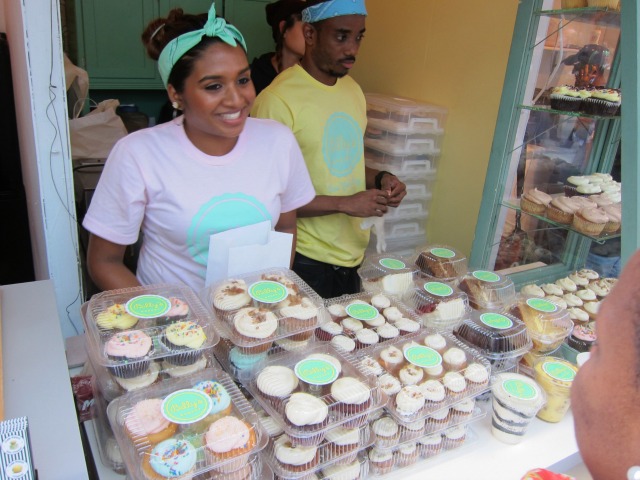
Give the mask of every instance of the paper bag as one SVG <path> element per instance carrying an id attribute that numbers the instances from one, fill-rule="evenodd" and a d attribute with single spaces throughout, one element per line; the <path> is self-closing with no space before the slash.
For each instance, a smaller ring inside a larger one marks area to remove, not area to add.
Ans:
<path id="1" fill-rule="evenodd" d="M 116 108 L 119 104 L 118 100 L 109 99 L 99 103 L 97 107 L 86 115 L 81 117 L 69 120 L 70 141 L 72 158 L 106 159 L 115 143 L 128 133 L 122 120 L 116 113 Z"/>
<path id="2" fill-rule="evenodd" d="M 212 235 L 210 239 L 208 263 L 205 283 L 208 287 L 213 283 L 259 270 L 271 268 L 289 268 L 290 264 L 293 235 L 271 230 L 271 221 L 260 222 L 260 223 L 232 229 L 221 233 Z"/>

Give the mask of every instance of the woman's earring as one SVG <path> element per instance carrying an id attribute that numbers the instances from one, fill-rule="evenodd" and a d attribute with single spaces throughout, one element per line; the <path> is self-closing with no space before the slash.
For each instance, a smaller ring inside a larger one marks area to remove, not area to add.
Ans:
<path id="1" fill-rule="evenodd" d="M 179 103 L 176 101 L 172 102 L 172 107 L 176 110 L 181 110 Z"/>

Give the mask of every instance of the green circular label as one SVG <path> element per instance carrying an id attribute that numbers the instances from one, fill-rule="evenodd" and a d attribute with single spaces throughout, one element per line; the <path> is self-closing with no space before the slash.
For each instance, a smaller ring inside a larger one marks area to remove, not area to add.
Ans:
<path id="1" fill-rule="evenodd" d="M 509 379 L 511 380 L 506 380 L 502 383 L 502 387 L 507 393 L 513 397 L 525 400 L 531 400 L 535 399 L 538 395 L 537 390 L 533 386 L 526 382 L 521 380 L 515 379 Z"/>
<path id="2" fill-rule="evenodd" d="M 449 285 L 439 282 L 428 282 L 423 285 L 424 290 L 433 295 L 443 297 L 447 297 L 453 294 L 453 289 Z"/>
<path id="3" fill-rule="evenodd" d="M 557 311 L 559 307 L 555 304 L 547 300 L 539 298 L 531 298 L 526 300 L 526 304 L 532 308 L 541 312 L 547 313 L 551 313 Z"/>
<path id="4" fill-rule="evenodd" d="M 425 346 L 417 345 L 407 348 L 404 352 L 404 356 L 406 360 L 412 364 L 422 368 L 428 368 L 440 365 L 442 361 L 441 355 L 433 349 Z"/>
<path id="5" fill-rule="evenodd" d="M 304 359 L 297 363 L 294 368 L 294 372 L 299 379 L 309 384 L 318 386 L 330 384 L 335 381 L 338 375 L 338 372 L 335 366 L 331 363 L 325 360 L 319 359 Z"/>
<path id="6" fill-rule="evenodd" d="M 282 284 L 278 282 L 265 280 L 254 283 L 249 287 L 248 293 L 253 299 L 263 303 L 277 303 L 282 301 L 287 297 L 288 293 L 286 287 Z"/>
<path id="7" fill-rule="evenodd" d="M 383 258 L 379 260 L 379 264 L 384 267 L 388 269 L 395 270 L 400 270 L 406 268 L 406 264 L 403 262 L 399 260 L 391 258 Z"/>
<path id="8" fill-rule="evenodd" d="M 157 295 L 142 295 L 133 298 L 128 301 L 125 306 L 128 313 L 139 318 L 156 318 L 166 313 L 171 308 L 171 302 L 167 298 Z"/>
<path id="9" fill-rule="evenodd" d="M 163 416 L 171 422 L 179 424 L 189 424 L 194 423 L 202 419 L 208 415 L 213 405 L 212 400 L 205 392 L 193 389 L 184 389 L 172 393 L 163 400 L 161 408 Z"/>
<path id="10" fill-rule="evenodd" d="M 492 283 L 497 282 L 500 280 L 500 276 L 493 272 L 481 270 L 477 270 L 472 273 L 473 276 L 479 280 Z"/>
<path id="11" fill-rule="evenodd" d="M 574 369 L 563 363 L 559 362 L 545 362 L 542 366 L 542 368 L 548 375 L 554 379 L 561 381 L 567 382 L 571 382 L 575 379 L 576 372 Z"/>
<path id="12" fill-rule="evenodd" d="M 513 321 L 507 317 L 503 315 L 495 313 L 482 313 L 480 317 L 481 322 L 490 327 L 496 329 L 502 330 L 511 328 L 513 325 Z"/>
<path id="13" fill-rule="evenodd" d="M 429 251 L 434 255 L 434 256 L 442 258 L 452 258 L 456 256 L 455 252 L 449 249 L 445 248 L 434 248 Z"/>
<path id="14" fill-rule="evenodd" d="M 373 320 L 379 316 L 379 312 L 376 308 L 371 305 L 362 303 L 352 303 L 345 308 L 348 315 L 353 318 L 364 321 L 368 321 Z"/>

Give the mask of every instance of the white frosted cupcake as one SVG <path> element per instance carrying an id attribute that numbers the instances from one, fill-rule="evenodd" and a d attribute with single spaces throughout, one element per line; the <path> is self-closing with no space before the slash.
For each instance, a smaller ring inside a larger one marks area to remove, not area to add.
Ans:
<path id="1" fill-rule="evenodd" d="M 380 337 L 382 341 L 390 340 L 399 336 L 400 332 L 398 328 L 393 325 L 389 323 L 384 323 L 384 324 L 376 328 L 376 332 Z"/>
<path id="2" fill-rule="evenodd" d="M 388 416 L 384 416 L 379 419 L 372 422 L 371 429 L 375 437 L 374 441 L 376 446 L 382 448 L 391 448 L 398 444 L 401 432 L 399 425 L 394 419 Z"/>
<path id="3" fill-rule="evenodd" d="M 386 296 L 382 294 L 377 294 L 372 296 L 370 302 L 372 306 L 373 306 L 380 311 L 385 309 L 386 308 L 390 307 L 391 303 L 390 299 Z"/>
<path id="4" fill-rule="evenodd" d="M 583 305 L 583 303 L 582 299 L 573 293 L 568 293 L 562 296 L 567 305 L 567 308 L 575 307 L 579 307 Z"/>
<path id="5" fill-rule="evenodd" d="M 418 449 L 419 453 L 422 458 L 429 458 L 438 454 L 442 451 L 443 439 L 440 433 L 429 435 L 421 438 L 418 442 Z"/>
<path id="6" fill-rule="evenodd" d="M 395 398 L 396 410 L 400 415 L 409 416 L 416 414 L 425 406 L 425 398 L 421 388 L 415 385 L 411 386 L 406 386 L 402 388 Z"/>
<path id="7" fill-rule="evenodd" d="M 425 402 L 429 405 L 435 405 L 439 404 L 445 400 L 446 396 L 446 392 L 444 387 L 442 383 L 437 380 L 430 379 L 424 382 L 419 385 L 425 398 Z"/>
<path id="8" fill-rule="evenodd" d="M 564 293 L 563 289 L 559 286 L 554 283 L 545 283 L 547 284 L 542 284 L 541 287 L 545 294 L 548 295 L 562 296 Z"/>
<path id="9" fill-rule="evenodd" d="M 577 291 L 577 286 L 570 278 L 566 277 L 556 280 L 555 284 L 560 287 L 563 291 L 563 292 L 567 292 L 571 293 Z"/>
<path id="10" fill-rule="evenodd" d="M 414 385 L 418 383 L 423 379 L 424 375 L 423 369 L 412 364 L 408 364 L 400 369 L 398 377 L 403 385 Z"/>
<path id="11" fill-rule="evenodd" d="M 384 371 L 380 364 L 376 360 L 369 356 L 363 356 L 360 361 L 360 365 L 361 369 L 365 371 L 365 373 L 377 376 L 383 375 Z"/>
<path id="12" fill-rule="evenodd" d="M 576 324 L 585 323 L 589 321 L 589 314 L 581 308 L 576 307 L 572 307 L 567 309 L 568 312 L 575 325 Z"/>
<path id="13" fill-rule="evenodd" d="M 552 295 L 547 295 L 544 300 L 547 300 L 562 308 L 566 309 L 567 308 L 567 304 L 563 297 L 562 296 Z"/>
<path id="14" fill-rule="evenodd" d="M 435 334 L 430 334 L 424 337 L 424 345 L 437 351 L 437 352 L 442 354 L 445 350 L 447 346 L 446 339 L 442 335 L 438 333 L 433 333 Z"/>
<path id="15" fill-rule="evenodd" d="M 589 289 L 581 289 L 576 292 L 575 295 L 580 298 L 583 302 L 593 301 L 597 301 L 596 293 L 593 291 Z"/>
<path id="16" fill-rule="evenodd" d="M 386 373 L 378 377 L 377 383 L 378 387 L 389 397 L 391 397 L 399 393 L 402 388 L 402 384 L 397 378 L 390 374 Z"/>
<path id="17" fill-rule="evenodd" d="M 545 293 L 543 289 L 539 286 L 535 284 L 530 284 L 523 286 L 519 293 L 539 298 L 543 298 L 545 297 Z"/>
<path id="18" fill-rule="evenodd" d="M 455 398 L 461 398 L 465 393 L 467 389 L 467 383 L 464 376 L 457 372 L 447 372 L 443 378 L 443 382 L 446 391 L 450 397 Z"/>
<path id="19" fill-rule="evenodd" d="M 337 335 L 331 339 L 330 344 L 334 346 L 338 350 L 346 352 L 353 352 L 356 347 L 355 341 L 352 339 L 344 335 Z"/>
<path id="20" fill-rule="evenodd" d="M 387 307 L 382 312 L 384 316 L 389 322 L 394 323 L 404 317 L 401 311 L 396 307 Z"/>
<path id="21" fill-rule="evenodd" d="M 479 388 L 488 386 L 489 382 L 489 373 L 487 369 L 482 364 L 474 362 L 468 365 L 464 372 L 464 378 L 469 384 L 471 386 Z"/>

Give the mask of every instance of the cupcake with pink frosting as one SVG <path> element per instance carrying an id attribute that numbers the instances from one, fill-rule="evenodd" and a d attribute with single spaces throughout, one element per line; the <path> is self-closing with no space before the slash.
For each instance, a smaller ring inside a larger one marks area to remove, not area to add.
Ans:
<path id="1" fill-rule="evenodd" d="M 572 222 L 573 228 L 582 233 L 587 235 L 596 236 L 600 235 L 602 233 L 605 226 L 609 220 L 609 218 L 605 211 L 599 208 L 585 208 L 575 212 Z"/>
<path id="2" fill-rule="evenodd" d="M 520 204 L 522 211 L 533 214 L 542 215 L 545 213 L 547 206 L 552 201 L 552 197 L 546 193 L 535 188 L 526 192 L 522 195 Z"/>
<path id="3" fill-rule="evenodd" d="M 142 374 L 149 368 L 150 362 L 150 356 L 153 344 L 152 339 L 144 332 L 140 330 L 128 330 L 130 331 L 119 332 L 113 335 L 106 343 L 104 347 L 104 354 L 114 363 L 107 366 L 107 370 L 117 377 L 124 378 L 132 378 Z"/>

